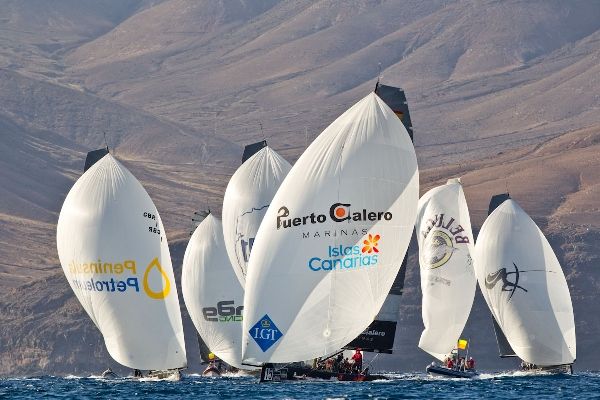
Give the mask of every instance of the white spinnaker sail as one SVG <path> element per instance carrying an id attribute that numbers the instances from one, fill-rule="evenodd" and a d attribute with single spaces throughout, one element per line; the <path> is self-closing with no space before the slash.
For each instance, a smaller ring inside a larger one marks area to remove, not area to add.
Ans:
<path id="1" fill-rule="evenodd" d="M 454 349 L 467 321 L 473 303 L 476 286 L 476 279 L 471 256 L 474 251 L 474 243 L 468 209 L 461 183 L 458 179 L 452 179 L 445 185 L 437 187 L 427 192 L 419 201 L 416 229 L 419 246 L 419 258 L 423 299 L 422 304 L 422 317 L 425 328 L 419 342 L 419 347 L 441 360 Z"/>
<path id="2" fill-rule="evenodd" d="M 566 279 L 559 263 L 548 241 L 534 222 L 520 207 L 514 200 L 507 199 L 486 220 L 479 234 L 475 248 L 475 264 L 476 274 L 485 300 L 516 354 L 525 361 L 541 366 L 559 365 L 572 363 L 576 357 L 576 342 L 573 309 Z"/>
<path id="3" fill-rule="evenodd" d="M 63 270 L 76 296 L 92 320 L 101 332 L 110 355 L 119 363 L 131 368 L 149 370 L 162 370 L 186 367 L 186 359 L 183 330 L 178 298 L 167 240 L 162 222 L 154 204 L 138 180 L 109 153 L 86 171 L 76 182 L 68 194 L 61 210 L 57 228 L 57 248 Z"/>
<path id="4" fill-rule="evenodd" d="M 231 178 L 225 193 L 223 203 L 223 231 L 227 253 L 240 283 L 244 286 L 247 272 L 247 267 L 252 247 L 261 222 L 274 195 L 285 177 L 291 168 L 290 164 L 277 153 L 269 147 L 264 147 L 241 165 Z"/>
<path id="5" fill-rule="evenodd" d="M 184 256 L 182 274 L 182 291 L 185 304 L 191 318 L 202 339 L 212 352 L 227 363 L 237 368 L 246 368 L 241 365 L 242 314 L 244 293 L 230 263 L 225 247 L 221 222 L 210 213 L 198 226 L 191 237 Z"/>
<path id="6" fill-rule="evenodd" d="M 248 270 L 244 307 L 243 360 L 248 363 L 299 361 L 321 356 L 337 350 L 358 336 L 376 316 L 396 276 L 408 246 L 415 219 L 418 197 L 418 171 L 414 148 L 402 123 L 384 102 L 372 93 L 350 108 L 319 135 L 294 165 L 275 196 L 259 229 Z"/>

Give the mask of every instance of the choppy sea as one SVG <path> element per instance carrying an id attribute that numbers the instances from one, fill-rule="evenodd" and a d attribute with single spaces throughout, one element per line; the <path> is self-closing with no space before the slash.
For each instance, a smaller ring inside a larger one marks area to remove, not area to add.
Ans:
<path id="1" fill-rule="evenodd" d="M 557 398 L 586 399 L 600 398 L 600 373 L 583 372 L 572 375 L 526 375 L 519 373 L 505 373 L 483 374 L 477 379 L 467 380 L 432 378 L 423 373 L 407 374 L 390 374 L 391 380 L 367 382 L 307 381 L 259 384 L 256 378 L 245 376 L 234 376 L 215 378 L 208 378 L 195 375 L 185 375 L 181 381 L 137 381 L 130 379 L 107 380 L 97 377 L 48 377 L 0 379 L 0 399 L 36 399 L 40 398 L 59 399 L 155 399 L 278 399 L 478 399 L 512 399 L 516 398 L 537 399 L 553 399 Z"/>

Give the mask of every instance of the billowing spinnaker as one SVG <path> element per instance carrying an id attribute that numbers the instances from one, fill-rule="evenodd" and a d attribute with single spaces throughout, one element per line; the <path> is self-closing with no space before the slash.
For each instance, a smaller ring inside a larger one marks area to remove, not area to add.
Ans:
<path id="1" fill-rule="evenodd" d="M 67 279 L 76 296 L 102 334 L 109 353 L 117 362 L 131 368 L 149 370 L 161 370 L 186 367 L 186 359 L 183 330 L 178 298 L 167 241 L 162 222 L 154 204 L 138 180 L 109 153 L 86 171 L 76 182 L 66 198 L 60 213 L 57 229 L 57 244 L 60 261 Z"/>
<path id="2" fill-rule="evenodd" d="M 425 328 L 420 338 L 419 347 L 441 360 L 454 349 L 467 321 L 473 303 L 476 286 L 476 279 L 471 256 L 474 249 L 474 244 L 469 214 L 463 190 L 459 179 L 449 180 L 447 184 L 428 191 L 419 201 L 416 229 L 419 246 L 419 258 L 421 278 L 422 300 L 422 317 Z"/>
<path id="3" fill-rule="evenodd" d="M 486 220 L 479 234 L 475 248 L 475 270 L 483 295 L 494 317 L 502 329 L 512 348 L 520 358 L 527 362 L 542 366 L 565 364 L 572 363 L 576 356 L 576 343 L 573 310 L 570 296 L 565 277 L 558 261 L 550 245 L 535 223 L 519 206 L 514 200 L 507 199 Z"/>
<path id="4" fill-rule="evenodd" d="M 244 162 L 232 176 L 225 193 L 223 204 L 223 231 L 227 253 L 236 274 L 243 287 L 245 283 L 248 263 L 258 229 L 270 203 L 281 183 L 291 168 L 290 164 L 272 149 L 268 147 L 264 147 Z"/>
<path id="5" fill-rule="evenodd" d="M 231 266 L 225 247 L 221 222 L 210 213 L 198 226 L 191 237 L 183 259 L 182 282 L 182 292 L 186 307 L 194 324 L 202 339 L 211 351 L 221 359 L 233 366 L 241 368 L 242 313 L 244 292 Z"/>
<path id="6" fill-rule="evenodd" d="M 249 363 L 298 361 L 320 356 L 336 351 L 359 335 L 375 317 L 388 293 L 406 252 L 415 220 L 418 197 L 418 172 L 415 152 L 409 137 L 401 122 L 384 102 L 372 93 L 356 104 L 337 119 L 315 140 L 294 165 L 275 196 L 259 229 L 248 269 L 245 300 L 243 359 Z"/>

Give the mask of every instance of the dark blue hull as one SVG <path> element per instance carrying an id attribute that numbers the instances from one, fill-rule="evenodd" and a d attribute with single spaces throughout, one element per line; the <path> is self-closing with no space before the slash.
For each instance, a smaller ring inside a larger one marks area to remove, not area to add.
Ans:
<path id="1" fill-rule="evenodd" d="M 473 378 L 479 374 L 474 370 L 467 370 L 463 371 L 454 369 L 452 369 L 437 365 L 429 365 L 425 370 L 430 374 L 432 374 L 444 376 L 456 378 Z"/>

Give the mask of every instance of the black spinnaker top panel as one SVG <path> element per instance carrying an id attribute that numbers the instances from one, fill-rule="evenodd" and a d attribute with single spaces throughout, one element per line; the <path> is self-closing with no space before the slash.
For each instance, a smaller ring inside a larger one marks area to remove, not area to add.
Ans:
<path id="1" fill-rule="evenodd" d="M 413 129 L 406 97 L 403 89 L 391 86 L 383 85 L 378 83 L 376 87 L 375 92 L 394 112 L 401 120 L 408 132 L 410 137 L 413 142 Z"/>
<path id="2" fill-rule="evenodd" d="M 500 357 L 516 357 L 516 355 L 509 343 L 501 328 L 492 314 L 492 319 L 496 338 L 499 350 Z M 488 211 L 488 216 L 499 206 L 505 201 L 510 198 L 509 193 L 503 193 L 492 196 L 490 201 Z"/>
<path id="3" fill-rule="evenodd" d="M 499 194 L 492 196 L 492 197 L 489 204 L 488 212 L 488 216 L 499 206 L 506 200 L 511 198 L 510 197 L 509 193 L 501 193 L 503 194 Z"/>
<path id="4" fill-rule="evenodd" d="M 88 152 L 86 157 L 84 169 L 84 173 L 86 171 L 98 161 L 104 157 L 105 155 L 109 153 L 108 148 L 104 148 L 100 149 Z"/>
<path id="5" fill-rule="evenodd" d="M 251 157 L 263 148 L 267 146 L 267 144 L 266 140 L 265 140 L 245 146 L 242 158 L 242 164 L 248 159 Z"/>

